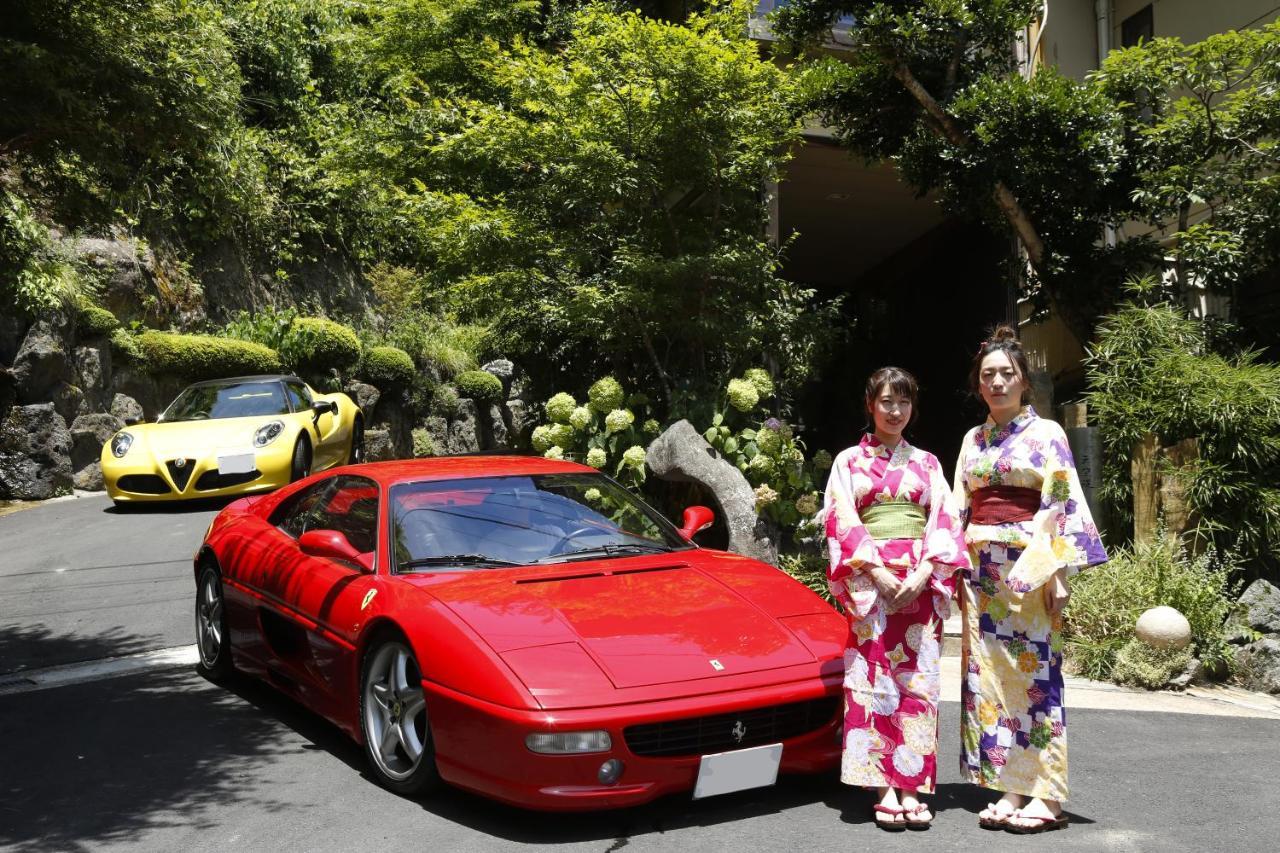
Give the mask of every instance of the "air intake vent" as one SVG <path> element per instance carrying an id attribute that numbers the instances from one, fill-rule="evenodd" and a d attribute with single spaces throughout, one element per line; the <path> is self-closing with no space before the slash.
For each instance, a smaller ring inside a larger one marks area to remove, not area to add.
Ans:
<path id="1" fill-rule="evenodd" d="M 179 459 L 166 461 L 166 467 L 171 477 L 179 492 L 185 490 L 187 484 L 195 467 L 195 459 Z"/>
<path id="2" fill-rule="evenodd" d="M 634 754 L 644 756 L 682 756 L 706 754 L 776 742 L 810 733 L 831 723 L 841 706 L 841 698 L 828 696 L 808 701 L 743 710 L 739 712 L 673 720 L 660 723 L 634 725 L 623 729 L 627 745 Z"/>

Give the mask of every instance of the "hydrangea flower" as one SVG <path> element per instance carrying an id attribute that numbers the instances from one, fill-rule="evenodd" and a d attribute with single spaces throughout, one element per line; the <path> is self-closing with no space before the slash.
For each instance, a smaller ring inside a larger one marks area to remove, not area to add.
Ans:
<path id="1" fill-rule="evenodd" d="M 607 455 L 604 449 L 600 448 L 593 448 L 588 451 L 586 458 L 586 464 L 597 469 L 603 468 L 607 461 Z"/>
<path id="2" fill-rule="evenodd" d="M 793 463 L 802 463 L 804 460 L 804 454 L 799 448 L 794 445 L 787 449 L 784 455 L 786 460 Z"/>
<path id="3" fill-rule="evenodd" d="M 656 419 L 650 418 L 645 421 L 642 427 L 643 432 L 646 434 L 656 436 L 661 432 L 661 428 L 660 424 Z"/>
<path id="4" fill-rule="evenodd" d="M 817 493 L 809 493 L 802 496 L 795 501 L 795 506 L 798 512 L 803 516 L 810 516 L 816 513 L 818 509 Z"/>
<path id="5" fill-rule="evenodd" d="M 770 417 L 764 422 L 763 426 L 768 429 L 777 431 L 782 429 L 783 422 L 776 417 Z"/>
<path id="6" fill-rule="evenodd" d="M 555 460 L 562 460 L 564 457 L 563 449 L 559 446 L 551 446 L 543 453 L 544 457 Z"/>
<path id="7" fill-rule="evenodd" d="M 644 447 L 637 445 L 633 445 L 626 450 L 623 454 L 623 461 L 625 465 L 638 469 L 642 469 L 646 461 L 646 453 Z"/>
<path id="8" fill-rule="evenodd" d="M 755 509 L 759 511 L 774 503 L 779 499 L 779 494 L 767 484 L 763 484 L 754 490 L 755 498 Z"/>
<path id="9" fill-rule="evenodd" d="M 563 448 L 571 446 L 574 440 L 574 430 L 572 426 L 566 423 L 556 423 L 549 426 L 549 434 L 552 444 L 557 445 Z"/>
<path id="10" fill-rule="evenodd" d="M 589 488 L 583 495 L 584 499 L 591 503 L 595 503 L 600 501 L 602 497 L 600 490 L 596 488 Z"/>
<path id="11" fill-rule="evenodd" d="M 572 396 L 563 391 L 552 396 L 545 404 L 545 409 L 548 417 L 555 423 L 565 424 L 569 422 L 570 417 L 576 406 L 576 402 Z"/>
<path id="12" fill-rule="evenodd" d="M 606 376 L 595 382 L 588 391 L 589 403 L 590 407 L 596 411 L 603 414 L 619 408 L 623 405 L 625 393 L 620 383 L 611 376 Z"/>
<path id="13" fill-rule="evenodd" d="M 606 415 L 605 420 L 606 432 L 610 434 L 628 429 L 634 422 L 634 415 L 630 410 L 618 408 L 611 411 Z"/>
<path id="14" fill-rule="evenodd" d="M 743 378 L 752 384 L 755 388 L 760 398 L 767 398 L 772 396 L 774 392 L 774 385 L 770 374 L 765 370 L 761 368 L 752 368 L 745 371 Z"/>
<path id="15" fill-rule="evenodd" d="M 573 428 L 580 431 L 584 431 L 590 426 L 592 418 L 592 414 L 589 408 L 585 406 L 578 406 L 569 414 L 568 422 Z"/>
<path id="16" fill-rule="evenodd" d="M 728 401 L 736 409 L 742 412 L 747 412 L 755 408 L 759 401 L 759 394 L 754 385 L 745 379 L 732 379 L 728 384 Z"/>
<path id="17" fill-rule="evenodd" d="M 756 474 L 763 476 L 767 476 L 773 473 L 775 468 L 774 461 L 766 455 L 762 453 L 757 455 L 749 462 L 749 469 Z"/>
<path id="18" fill-rule="evenodd" d="M 776 455 L 781 448 L 782 442 L 780 432 L 766 426 L 757 432 L 756 437 L 756 445 L 763 454 Z"/>
<path id="19" fill-rule="evenodd" d="M 534 428 L 531 435 L 531 442 L 534 449 L 540 452 L 547 450 L 555 443 L 551 435 L 551 426 L 547 425 L 541 425 Z"/>
<path id="20" fill-rule="evenodd" d="M 834 461 L 832 456 L 827 450 L 820 450 L 813 456 L 813 463 L 816 469 L 823 471 L 830 469 Z"/>

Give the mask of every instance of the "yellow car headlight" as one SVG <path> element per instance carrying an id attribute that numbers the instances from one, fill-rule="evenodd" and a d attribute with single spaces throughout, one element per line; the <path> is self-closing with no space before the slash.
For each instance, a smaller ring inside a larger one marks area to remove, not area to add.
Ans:
<path id="1" fill-rule="evenodd" d="M 117 458 L 123 458 L 129 450 L 133 442 L 134 438 L 132 434 L 127 432 L 118 432 L 111 440 L 111 450 L 113 455 Z"/>
<path id="2" fill-rule="evenodd" d="M 253 443 L 255 447 L 259 448 L 267 446 L 271 443 L 284 431 L 285 425 L 283 421 L 278 420 L 274 420 L 257 429 L 255 433 Z"/>

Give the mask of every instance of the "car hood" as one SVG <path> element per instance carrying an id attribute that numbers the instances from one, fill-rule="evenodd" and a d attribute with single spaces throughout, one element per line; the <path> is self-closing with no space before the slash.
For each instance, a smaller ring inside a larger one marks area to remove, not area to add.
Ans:
<path id="1" fill-rule="evenodd" d="M 277 420 L 285 422 L 287 430 L 294 415 L 277 415 L 161 423 L 150 423 L 126 428 L 136 435 L 157 459 L 164 460 L 181 457 L 197 458 L 225 449 L 252 449 L 254 432 L 264 424 Z"/>
<path id="2" fill-rule="evenodd" d="M 497 573 L 469 573 L 423 585 L 492 646 L 528 682 L 521 662 L 556 654 L 567 664 L 582 654 L 571 647 L 578 646 L 600 669 L 616 689 L 739 675 L 814 662 L 816 657 L 767 610 L 707 572 L 686 563 L 635 566 L 611 565 L 607 570 L 557 571 L 521 570 Z"/>

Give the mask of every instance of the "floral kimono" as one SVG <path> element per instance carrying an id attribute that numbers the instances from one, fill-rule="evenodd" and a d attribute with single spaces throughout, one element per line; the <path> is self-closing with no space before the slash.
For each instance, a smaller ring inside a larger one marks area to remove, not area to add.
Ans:
<path id="1" fill-rule="evenodd" d="M 1107 556 L 1083 496 L 1066 437 L 1058 423 L 1040 418 L 1029 406 L 1001 430 L 991 421 L 968 432 L 957 463 L 955 492 L 967 525 L 966 536 L 972 559 L 963 593 L 966 627 L 962 649 L 961 774 L 973 783 L 997 790 L 1062 802 L 1067 798 L 1067 747 L 1063 699 L 1061 618 L 1052 618 L 1044 601 L 1044 586 L 1060 568 L 1071 572 L 1107 561 Z M 989 495 L 1029 499 L 1018 512 L 974 508 Z"/>
<path id="2" fill-rule="evenodd" d="M 935 456 L 901 441 L 893 451 L 869 434 L 856 446 L 843 451 L 834 462 L 826 493 L 824 509 L 831 590 L 850 618 L 851 630 L 845 656 L 845 707 L 842 781 L 851 785 L 901 788 L 931 794 L 936 778 L 937 711 L 942 622 L 949 614 L 957 570 L 969 566 L 960 516 L 939 463 Z M 890 611 L 868 573 L 879 565 L 903 579 L 924 559 L 932 565 L 930 584 L 915 601 L 895 613 Z"/>

